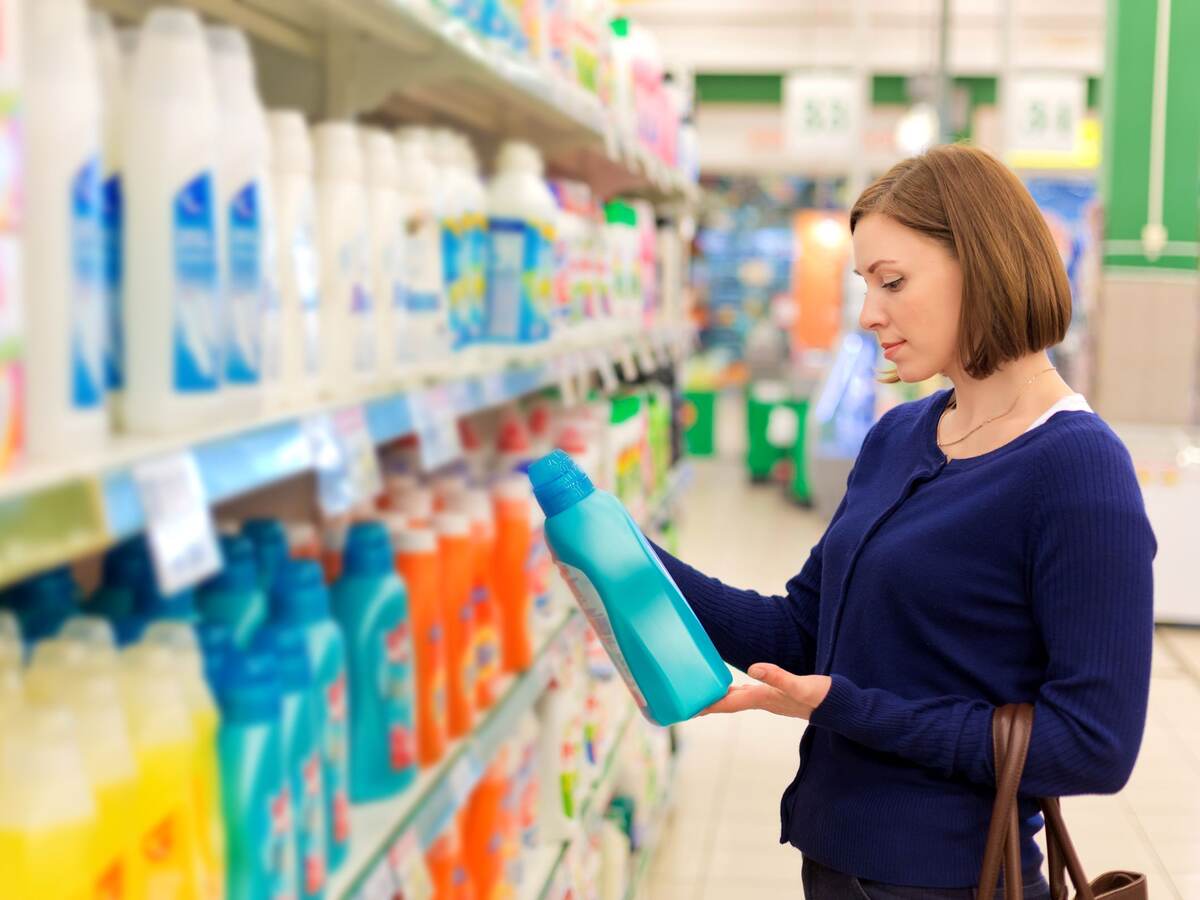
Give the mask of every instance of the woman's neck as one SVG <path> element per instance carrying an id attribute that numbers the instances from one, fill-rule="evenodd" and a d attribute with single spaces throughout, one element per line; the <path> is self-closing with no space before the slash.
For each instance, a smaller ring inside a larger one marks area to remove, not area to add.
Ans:
<path id="1" fill-rule="evenodd" d="M 1038 352 L 1009 363 L 984 379 L 973 379 L 960 368 L 946 373 L 954 385 L 955 418 L 961 427 L 970 428 L 988 419 L 1003 414 L 1015 405 L 1019 407 L 1032 396 L 1041 398 L 1062 394 L 1070 389 L 1056 372 L 1047 372 L 1052 366 L 1046 352 Z"/>

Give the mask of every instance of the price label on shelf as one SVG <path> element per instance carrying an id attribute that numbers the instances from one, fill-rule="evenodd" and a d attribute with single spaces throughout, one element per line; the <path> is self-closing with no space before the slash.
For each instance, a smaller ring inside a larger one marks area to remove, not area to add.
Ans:
<path id="1" fill-rule="evenodd" d="M 197 583 L 220 568 L 221 559 L 212 518 L 196 461 L 191 451 L 184 451 L 140 463 L 132 468 L 145 516 L 147 534 L 159 588 L 165 594 L 174 594 Z"/>
<path id="2" fill-rule="evenodd" d="M 318 504 L 326 515 L 339 515 L 349 510 L 354 504 L 377 495 L 383 486 L 374 443 L 369 431 L 363 406 L 356 406 L 332 413 L 317 414 L 306 419 L 303 424 L 318 481 Z"/>
<path id="3" fill-rule="evenodd" d="M 385 861 L 378 864 L 364 882 L 357 895 L 357 900 L 394 900 L 397 890 L 397 884 L 394 878 L 390 865 Z"/>
<path id="4" fill-rule="evenodd" d="M 604 392 L 610 394 L 616 391 L 620 384 L 620 379 L 615 369 L 615 362 L 605 350 L 595 350 L 592 355 L 593 365 L 599 374 Z"/>
<path id="5" fill-rule="evenodd" d="M 636 381 L 638 377 L 638 371 L 633 349 L 630 344 L 626 343 L 620 347 L 617 357 L 622 374 L 625 380 L 630 381 Z"/>
<path id="6" fill-rule="evenodd" d="M 641 343 L 638 348 L 637 362 L 640 369 L 643 374 L 648 377 L 653 375 L 658 371 L 659 365 L 650 343 Z"/>
<path id="7" fill-rule="evenodd" d="M 393 844 L 388 853 L 388 865 L 391 871 L 393 881 L 401 897 L 432 897 L 434 892 L 434 887 L 420 847 L 416 831 L 410 829 Z"/>
<path id="8" fill-rule="evenodd" d="M 410 401 L 414 429 L 418 439 L 421 463 L 425 471 L 433 471 L 461 457 L 462 449 L 458 423 L 457 410 L 452 393 L 444 385 L 412 394 Z"/>
<path id="9" fill-rule="evenodd" d="M 481 377 L 481 385 L 484 403 L 488 407 L 499 405 L 508 399 L 509 393 L 506 387 L 505 376 L 503 372 L 494 372 Z"/>
<path id="10" fill-rule="evenodd" d="M 578 403 L 579 395 L 575 379 L 577 369 L 578 357 L 568 355 L 559 357 L 554 360 L 554 365 L 558 380 L 558 385 L 563 404 L 567 407 L 573 407 Z"/>
<path id="11" fill-rule="evenodd" d="M 463 751 L 460 757 L 451 769 L 447 777 L 447 781 L 454 807 L 461 807 L 467 800 L 482 774 L 482 767 L 472 746 L 468 745 Z"/>

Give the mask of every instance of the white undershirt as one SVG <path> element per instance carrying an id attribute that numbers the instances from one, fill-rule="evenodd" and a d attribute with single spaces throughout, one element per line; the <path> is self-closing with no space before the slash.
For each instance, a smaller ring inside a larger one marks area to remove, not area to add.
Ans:
<path id="1" fill-rule="evenodd" d="M 1045 424 L 1055 415 L 1061 412 L 1071 411 L 1094 412 L 1083 395 L 1079 393 L 1073 393 L 1057 402 L 1030 425 L 1026 432 L 1031 431 Z"/>

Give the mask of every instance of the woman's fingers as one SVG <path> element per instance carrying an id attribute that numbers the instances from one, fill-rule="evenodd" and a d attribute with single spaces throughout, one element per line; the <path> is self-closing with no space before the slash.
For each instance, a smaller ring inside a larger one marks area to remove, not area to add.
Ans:
<path id="1" fill-rule="evenodd" d="M 770 701 L 769 693 L 774 689 L 761 685 L 733 685 L 725 696 L 703 711 L 701 714 L 718 713 L 731 713 L 751 709 L 763 709 L 768 708 L 764 704 Z"/>

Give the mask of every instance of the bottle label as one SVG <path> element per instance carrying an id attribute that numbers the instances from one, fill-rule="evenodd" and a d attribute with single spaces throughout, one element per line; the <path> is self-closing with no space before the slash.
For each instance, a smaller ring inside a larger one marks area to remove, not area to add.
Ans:
<path id="1" fill-rule="evenodd" d="M 490 221 L 487 280 L 488 302 L 488 332 L 491 337 L 502 340 L 526 342 L 535 342 L 548 338 L 553 301 L 554 250 L 552 229 L 540 224 L 521 220 L 497 218 Z"/>
<path id="2" fill-rule="evenodd" d="M 476 675 L 478 683 L 486 689 L 492 689 L 500 673 L 500 657 L 499 636 L 494 622 L 487 618 L 485 613 L 490 601 L 490 593 L 486 585 L 478 585 L 473 589 L 472 600 L 475 610 L 476 633 L 475 631 Z"/>
<path id="3" fill-rule="evenodd" d="M 350 836 L 350 805 L 348 797 L 348 766 L 349 762 L 347 732 L 347 687 L 346 676 L 343 669 L 325 689 L 325 729 L 323 750 L 326 763 L 325 775 L 327 792 L 330 799 L 327 814 L 332 816 L 332 834 L 335 844 L 341 845 L 348 841 Z"/>
<path id="4" fill-rule="evenodd" d="M 433 624 L 429 630 L 429 642 L 431 650 L 431 658 L 436 660 L 429 690 L 432 709 L 431 712 L 439 733 L 444 734 L 448 731 L 448 712 L 447 683 L 445 667 L 445 651 L 442 645 L 444 634 L 441 624 Z"/>
<path id="5" fill-rule="evenodd" d="M 282 374 L 282 301 L 279 272 L 277 224 L 272 206 L 264 198 L 262 213 L 262 254 L 263 268 L 261 342 L 261 380 L 267 384 L 278 384 Z"/>
<path id="6" fill-rule="evenodd" d="M 410 361 L 412 355 L 407 320 L 409 286 L 407 280 L 409 247 L 405 220 L 399 219 L 388 249 L 387 270 L 390 295 L 380 298 L 380 303 L 391 303 L 391 333 L 384 338 L 389 349 L 391 363 L 404 363 Z"/>
<path id="7" fill-rule="evenodd" d="M 227 224 L 227 246 L 229 274 L 227 288 L 227 308 L 226 378 L 230 383 L 240 385 L 257 385 L 261 379 L 262 357 L 262 330 L 264 307 L 263 241 L 261 215 L 261 197 L 257 181 L 243 185 L 230 200 Z"/>
<path id="8" fill-rule="evenodd" d="M 370 375 L 375 369 L 377 340 L 374 330 L 374 299 L 369 289 L 368 243 L 364 220 L 359 228 L 343 243 L 338 252 L 338 262 L 342 294 L 342 302 L 346 304 L 345 310 L 350 344 L 350 359 L 352 370 L 356 375 Z"/>
<path id="9" fill-rule="evenodd" d="M 615 668 L 625 682 L 636 703 L 644 713 L 648 713 L 648 705 L 642 692 L 636 682 L 625 658 L 618 645 L 608 612 L 597 590 L 582 571 L 560 561 L 558 567 L 585 615 L 613 662 Z"/>
<path id="10" fill-rule="evenodd" d="M 480 340 L 484 336 L 486 313 L 486 286 L 488 243 L 487 218 L 477 213 L 467 216 L 464 237 L 464 252 L 463 279 L 465 287 L 467 316 L 470 335 L 472 340 Z"/>
<path id="11" fill-rule="evenodd" d="M 147 900 L 172 900 L 180 895 L 187 883 L 185 861 L 182 856 L 183 850 L 178 832 L 179 825 L 175 815 L 171 814 L 149 829 L 142 837 L 140 843 L 140 864 L 144 874 Z"/>
<path id="12" fill-rule="evenodd" d="M 121 900 L 126 894 L 124 867 L 119 859 L 111 863 L 100 875 L 96 882 L 91 896 L 93 900 Z"/>
<path id="13" fill-rule="evenodd" d="M 477 651 L 473 642 L 469 639 L 473 634 L 474 609 L 471 596 L 469 595 L 459 612 L 460 632 L 464 637 L 461 657 L 458 663 L 464 691 L 470 699 L 470 705 L 474 704 L 477 679 Z"/>
<path id="14" fill-rule="evenodd" d="M 105 390 L 108 319 L 105 283 L 105 245 L 102 224 L 102 195 L 100 169 L 97 157 L 93 156 L 80 167 L 71 185 L 71 247 L 72 285 L 70 335 L 71 394 L 70 403 L 76 410 L 93 410 L 102 404 Z"/>
<path id="15" fill-rule="evenodd" d="M 395 771 L 402 771 L 414 765 L 416 760 L 416 751 L 412 719 L 411 693 L 412 689 L 411 655 L 411 636 L 406 622 L 399 622 L 385 637 L 386 672 L 383 698 L 386 709 L 389 745 L 388 749 L 390 766 Z"/>
<path id="16" fill-rule="evenodd" d="M 306 188 L 302 194 L 296 223 L 291 242 L 291 253 L 300 310 L 301 327 L 302 369 L 305 378 L 317 377 L 320 373 L 319 286 L 320 281 L 318 256 L 314 239 L 315 225 L 314 201 L 311 189 Z"/>
<path id="17" fill-rule="evenodd" d="M 212 392 L 218 388 L 220 369 L 220 297 L 218 287 L 217 239 L 212 174 L 205 171 L 179 190 L 174 201 L 174 325 L 173 382 L 176 390 L 186 393 Z"/>
<path id="18" fill-rule="evenodd" d="M 103 239 L 104 269 L 104 282 L 108 305 L 108 329 L 105 359 L 106 383 L 109 390 L 120 390 L 124 385 L 124 354 L 122 310 L 123 264 L 122 236 L 123 230 L 123 192 L 120 174 L 113 174 L 103 183 L 101 197 L 101 219 Z"/>
<path id="19" fill-rule="evenodd" d="M 451 332 L 454 339 L 454 346 L 462 346 L 470 340 L 469 316 L 467 308 L 466 286 L 463 278 L 464 250 L 466 244 L 463 219 L 445 219 L 441 225 L 442 256 L 443 274 Z"/>
<path id="20" fill-rule="evenodd" d="M 445 325 L 441 321 L 445 314 L 442 287 L 442 271 L 440 259 L 440 237 L 438 224 L 429 217 L 418 217 L 409 221 L 406 261 L 407 309 L 412 320 L 424 322 L 433 322 L 434 339 L 441 340 L 444 336 Z M 408 352 L 423 356 L 438 351 L 436 347 L 417 346 Z M 423 340 L 429 337 L 429 328 L 420 331 Z"/>
<path id="21" fill-rule="evenodd" d="M 326 835 L 324 809 L 325 796 L 323 786 L 321 753 L 315 752 L 301 762 L 300 789 L 298 800 L 298 843 L 300 858 L 301 890 L 305 897 L 320 897 L 326 880 Z"/>

